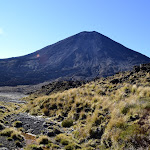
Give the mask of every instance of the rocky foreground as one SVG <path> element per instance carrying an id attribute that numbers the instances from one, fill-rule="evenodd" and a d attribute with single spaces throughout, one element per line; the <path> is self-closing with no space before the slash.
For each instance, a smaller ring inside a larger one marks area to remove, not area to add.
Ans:
<path id="1" fill-rule="evenodd" d="M 39 135 L 47 135 L 53 143 L 59 145 L 54 139 L 55 136 L 61 133 L 70 133 L 74 130 L 67 128 L 63 128 L 61 125 L 61 118 L 57 120 L 52 120 L 52 118 L 44 118 L 41 116 L 35 116 L 31 115 L 28 113 L 14 112 L 16 111 L 11 112 L 8 108 L 8 106 L 14 107 L 13 104 L 16 106 L 14 109 L 18 109 L 23 106 L 22 105 L 26 103 L 26 101 L 20 99 L 26 96 L 20 93 L 14 93 L 10 92 L 6 93 L 7 92 L 4 93 L 0 93 L 0 113 L 6 114 L 4 115 L 3 116 L 3 120 L 1 116 L 0 130 L 4 129 L 8 129 L 7 133 L 8 132 L 14 132 L 19 130 L 21 139 L 17 137 L 14 138 L 9 135 L 11 133 L 1 134 L 0 135 L 0 150 L 5 150 L 9 149 L 11 150 L 16 149 L 20 149 L 26 145 L 33 144 L 37 144 L 36 139 Z M 62 146 L 58 147 L 61 148 Z M 3 123 L 4 125 L 1 124 Z"/>

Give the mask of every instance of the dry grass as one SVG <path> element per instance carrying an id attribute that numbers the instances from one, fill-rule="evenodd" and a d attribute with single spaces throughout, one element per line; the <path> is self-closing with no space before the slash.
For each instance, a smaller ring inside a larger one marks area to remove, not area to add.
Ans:
<path id="1" fill-rule="evenodd" d="M 149 133 L 150 120 L 146 120 L 148 125 L 141 125 L 141 130 L 139 127 L 142 120 L 146 122 L 144 116 L 149 116 L 150 112 L 150 83 L 147 81 L 150 77 L 150 73 L 136 73 L 128 78 L 121 82 L 116 84 L 112 84 L 111 81 L 114 79 L 120 79 L 127 76 L 131 73 L 129 72 L 117 74 L 113 77 L 103 78 L 86 84 L 78 88 L 70 89 L 60 93 L 59 92 L 48 96 L 37 96 L 33 95 L 28 99 L 33 99 L 29 103 L 26 108 L 31 114 L 33 110 L 36 110 L 36 113 L 42 115 L 52 117 L 56 117 L 59 115 L 63 116 L 66 119 L 74 119 L 74 130 L 73 135 L 77 140 L 88 139 L 90 130 L 93 127 L 99 128 L 102 127 L 104 128 L 104 132 L 101 138 L 101 142 L 99 146 L 103 147 L 103 149 L 107 149 L 107 147 L 111 147 L 113 149 L 117 149 L 125 147 L 127 142 L 135 146 L 133 141 L 137 139 L 136 134 L 138 133 L 146 139 L 148 139 Z M 131 81 L 134 80 L 134 84 L 131 84 Z"/>

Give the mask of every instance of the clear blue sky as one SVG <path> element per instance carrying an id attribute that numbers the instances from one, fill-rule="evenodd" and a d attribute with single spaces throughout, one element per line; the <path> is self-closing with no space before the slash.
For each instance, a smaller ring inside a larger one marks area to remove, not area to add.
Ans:
<path id="1" fill-rule="evenodd" d="M 82 31 L 96 31 L 101 33 L 122 44 L 127 47 L 142 53 L 150 57 L 150 0 L 0 0 L 0 58 L 5 58 L 24 55 L 35 51 L 52 44 L 69 36 L 73 35 Z"/>

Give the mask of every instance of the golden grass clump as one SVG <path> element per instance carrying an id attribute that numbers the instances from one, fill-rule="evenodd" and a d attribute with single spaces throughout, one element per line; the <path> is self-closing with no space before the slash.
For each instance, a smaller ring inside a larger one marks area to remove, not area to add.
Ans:
<path id="1" fill-rule="evenodd" d="M 36 140 L 38 144 L 48 145 L 46 144 L 51 143 L 52 143 L 49 138 L 48 136 L 42 135 Z"/>

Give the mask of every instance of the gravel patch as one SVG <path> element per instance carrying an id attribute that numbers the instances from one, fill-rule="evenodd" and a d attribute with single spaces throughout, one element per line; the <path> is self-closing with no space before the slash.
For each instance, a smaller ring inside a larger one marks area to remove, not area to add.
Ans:
<path id="1" fill-rule="evenodd" d="M 13 122 L 17 121 L 21 121 L 22 122 L 22 126 L 25 130 L 27 133 L 31 133 L 36 135 L 41 134 L 47 134 L 49 133 L 49 129 L 59 128 L 60 130 L 61 126 L 55 122 L 50 121 L 46 119 L 40 117 L 36 117 L 26 113 L 18 113 L 20 114 L 15 114 L 7 116 L 5 120 L 6 121 L 7 121 L 10 123 L 7 125 L 12 126 Z M 63 130 L 62 130 L 59 132 L 63 132 Z M 55 136 L 55 133 L 54 134 Z"/>
<path id="2" fill-rule="evenodd" d="M 0 92 L 0 101 L 7 102 L 20 103 L 27 103 L 24 101 L 19 99 L 23 99 L 21 98 L 28 96 L 21 93 L 13 92 L 15 93 L 10 92 L 4 93 L 6 92 Z"/>

